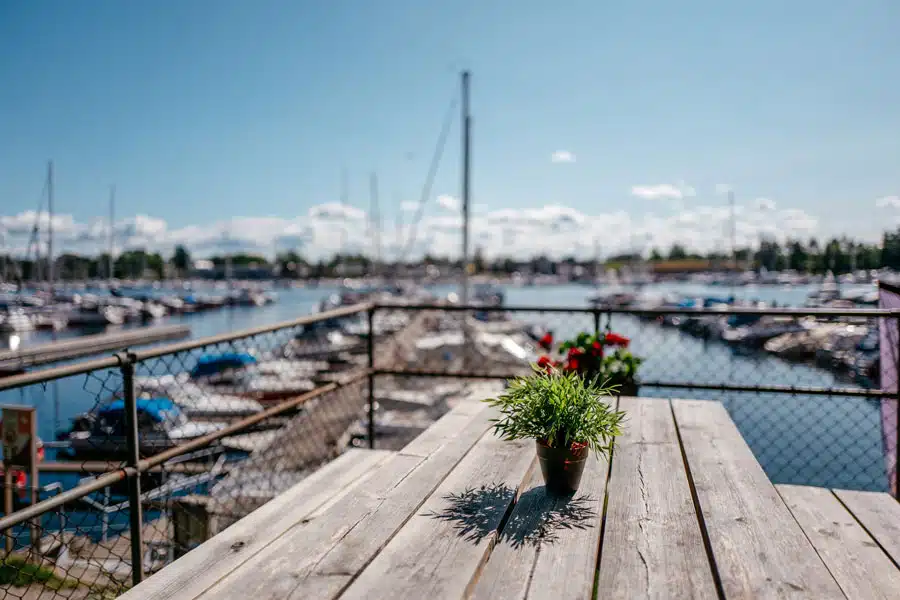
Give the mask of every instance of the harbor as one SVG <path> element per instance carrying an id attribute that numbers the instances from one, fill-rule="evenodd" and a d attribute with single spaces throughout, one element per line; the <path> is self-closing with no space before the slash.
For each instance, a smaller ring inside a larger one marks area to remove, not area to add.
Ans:
<path id="1" fill-rule="evenodd" d="M 671 385 L 691 386 L 690 396 L 720 401 L 770 480 L 777 483 L 834 486 L 843 489 L 890 491 L 892 474 L 882 441 L 883 427 L 878 397 L 865 397 L 866 387 L 814 361 L 786 361 L 759 344 L 727 339 L 733 317 L 762 308 L 742 305 L 690 307 L 687 298 L 705 298 L 688 289 L 674 304 L 601 305 L 593 288 L 473 286 L 472 305 L 459 311 L 452 293 L 436 288 L 396 289 L 373 284 L 281 292 L 278 304 L 254 308 L 238 307 L 193 315 L 192 339 L 131 351 L 124 360 L 130 371 L 109 358 L 89 359 L 97 363 L 70 377 L 0 391 L 10 400 L 38 398 L 38 434 L 46 440 L 40 474 L 41 499 L 47 502 L 78 489 L 93 491 L 61 503 L 40 518 L 42 561 L 65 574 L 77 590 L 88 579 L 117 594 L 132 582 L 137 559 L 146 577 L 295 486 L 315 487 L 317 473 L 340 467 L 348 488 L 360 474 L 348 461 L 372 468 L 415 441 L 443 417 L 503 388 L 502 378 L 524 373 L 543 353 L 541 343 L 549 333 L 559 340 L 596 326 L 628 338 L 631 350 L 642 357 L 640 397 L 672 397 Z M 262 325 L 257 321 L 303 292 L 309 303 L 301 316 Z M 64 425 L 47 433 L 44 415 L 55 386 L 68 401 Z M 673 319 L 701 310 L 722 329 L 717 335 L 704 334 Z M 139 478 L 133 474 L 127 434 L 129 393 L 134 395 Z M 254 325 L 196 337 L 206 315 Z M 138 549 L 130 541 L 131 496 L 137 484 L 143 511 Z M 20 555 L 35 551 L 27 526 L 15 535 Z M 820 318 L 807 306 L 807 323 L 839 324 L 840 309 Z M 8 382 L 41 380 L 39 369 L 6 378 Z M 843 319 L 874 324 L 863 308 Z M 581 306 L 561 304 L 564 293 L 579 297 Z M 324 500 L 309 513 L 326 510 L 338 500 Z M 779 385 L 808 391 L 778 392 Z M 28 500 L 19 500 L 17 507 L 28 511 Z"/>

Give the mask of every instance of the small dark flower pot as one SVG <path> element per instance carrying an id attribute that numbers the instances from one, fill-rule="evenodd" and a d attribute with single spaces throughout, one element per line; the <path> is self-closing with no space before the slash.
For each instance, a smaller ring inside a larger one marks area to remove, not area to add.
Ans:
<path id="1" fill-rule="evenodd" d="M 575 450 L 564 448 L 551 448 L 539 439 L 536 443 L 537 453 L 547 491 L 559 495 L 571 495 L 577 491 L 589 453 L 589 447 L 585 446 Z"/>
<path id="2" fill-rule="evenodd" d="M 634 381 L 630 381 L 621 384 L 619 388 L 618 394 L 619 396 L 634 397 L 638 396 L 639 388 L 638 384 Z"/>

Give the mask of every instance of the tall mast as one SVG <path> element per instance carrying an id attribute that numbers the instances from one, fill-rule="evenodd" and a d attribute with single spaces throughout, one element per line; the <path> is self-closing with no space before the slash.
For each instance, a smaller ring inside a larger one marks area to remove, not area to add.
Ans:
<path id="1" fill-rule="evenodd" d="M 471 121 L 469 102 L 469 87 L 470 75 L 469 71 L 463 71 L 461 80 L 462 110 L 462 216 L 463 220 L 462 251 L 462 274 L 460 300 L 461 304 L 466 305 L 469 301 L 468 261 L 469 247 L 469 221 L 470 199 L 470 131 Z"/>
<path id="2" fill-rule="evenodd" d="M 345 275 L 344 259 L 344 255 L 346 251 L 346 244 L 348 235 L 347 224 L 346 220 L 342 220 L 341 229 L 341 233 L 336 267 L 339 268 L 341 275 Z M 341 173 L 341 178 L 340 201 L 342 208 L 346 209 L 348 202 L 348 177 L 346 168 L 342 168 Z"/>
<path id="3" fill-rule="evenodd" d="M 48 265 L 47 268 L 47 277 L 50 287 L 51 293 L 53 286 L 55 273 L 54 272 L 53 243 L 53 213 L 54 209 L 53 202 L 54 198 L 53 181 L 53 163 L 52 160 L 48 162 L 47 180 L 48 198 L 48 235 L 47 258 Z"/>
<path id="4" fill-rule="evenodd" d="M 731 256 L 733 267 L 733 271 L 730 278 L 731 285 L 730 290 L 733 299 L 735 296 L 735 281 L 737 270 L 736 243 L 735 201 L 735 198 L 733 190 L 729 188 L 730 222 L 730 230 Z"/>
<path id="5" fill-rule="evenodd" d="M 114 184 L 110 186 L 109 211 L 108 247 L 108 256 L 107 273 L 110 285 L 114 277 L 114 262 L 115 240 L 114 226 L 115 222 L 115 202 L 116 188 Z"/>
<path id="6" fill-rule="evenodd" d="M 379 264 L 381 260 L 381 221 L 379 205 L 377 175 L 372 172 L 370 181 L 371 201 L 371 210 L 372 232 L 375 249 L 374 274 L 377 276 L 379 272 Z"/>
<path id="7" fill-rule="evenodd" d="M 231 243 L 231 233 L 232 223 L 230 220 L 227 225 L 226 236 L 225 272 L 225 277 L 228 284 L 228 289 L 231 289 L 232 285 L 232 279 L 233 275 L 232 270 Z"/>

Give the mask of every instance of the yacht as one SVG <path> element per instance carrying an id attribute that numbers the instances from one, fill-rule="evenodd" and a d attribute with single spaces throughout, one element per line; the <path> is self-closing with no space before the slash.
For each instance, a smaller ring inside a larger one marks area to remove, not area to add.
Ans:
<path id="1" fill-rule="evenodd" d="M 17 332 L 30 331 L 35 328 L 34 322 L 31 315 L 21 308 L 12 308 L 4 313 L 0 313 L 0 332 L 4 332 L 13 333 Z"/>

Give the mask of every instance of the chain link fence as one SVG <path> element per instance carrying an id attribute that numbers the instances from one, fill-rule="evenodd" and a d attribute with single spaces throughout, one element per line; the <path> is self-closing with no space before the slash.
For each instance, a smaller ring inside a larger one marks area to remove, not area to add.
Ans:
<path id="1" fill-rule="evenodd" d="M 369 340 L 366 305 L 359 305 L 267 327 L 135 352 L 0 379 L 0 403 L 35 406 L 41 450 L 37 491 L 25 469 L 10 468 L 12 505 L 1 522 L 6 547 L 0 569 L 0 598 L 113 598 L 300 481 L 349 447 L 374 444 L 368 436 Z M 402 337 L 405 321 L 383 337 Z"/>
<path id="2" fill-rule="evenodd" d="M 643 396 L 708 398 L 722 401 L 772 481 L 889 492 L 896 485 L 897 427 L 896 360 L 886 369 L 872 336 L 898 316 L 888 311 L 635 311 L 607 309 L 360 305 L 273 326 L 181 343 L 0 379 L 0 403 L 35 406 L 44 455 L 37 489 L 29 476 L 14 471 L 10 510 L 0 522 L 7 549 L 0 567 L 0 598 L 113 598 L 291 487 L 350 447 L 401 448 L 449 408 L 469 380 L 501 380 L 530 371 L 528 364 L 580 332 L 609 332 L 628 337 L 630 351 L 641 358 L 638 393 Z"/>
<path id="3" fill-rule="evenodd" d="M 686 397 L 721 401 L 773 482 L 897 493 L 897 352 L 879 352 L 879 329 L 887 323 L 896 324 L 897 314 L 886 310 L 843 310 L 671 309 L 633 310 L 625 308 L 493 307 L 451 307 L 436 315 L 430 306 L 404 308 L 408 312 L 433 315 L 437 323 L 428 337 L 422 339 L 403 370 L 384 369 L 376 362 L 379 373 L 399 377 L 508 377 L 529 372 L 522 367 L 523 359 L 533 362 L 545 354 L 560 360 L 559 343 L 583 333 L 611 332 L 629 338 L 628 350 L 641 359 L 637 377 L 639 395 L 660 398 Z M 548 332 L 554 341 L 548 352 L 541 344 Z M 881 355 L 887 355 L 889 364 L 880 365 Z"/>

